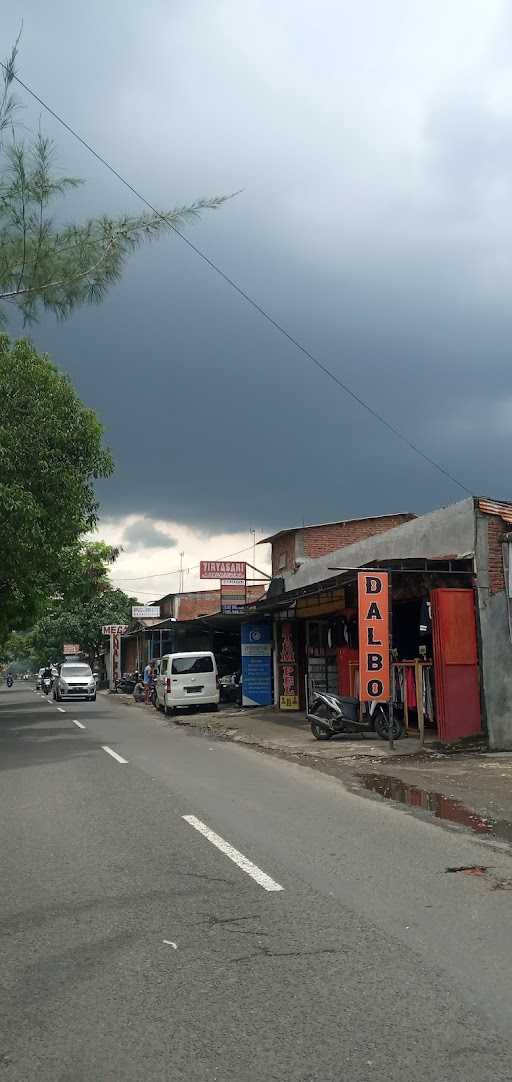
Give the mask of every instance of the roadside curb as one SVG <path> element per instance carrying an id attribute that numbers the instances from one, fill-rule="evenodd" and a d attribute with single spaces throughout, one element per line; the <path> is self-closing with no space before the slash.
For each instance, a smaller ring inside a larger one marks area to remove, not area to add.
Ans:
<path id="1" fill-rule="evenodd" d="M 377 757 L 372 753 L 355 752 L 351 754 L 330 755 L 328 759 L 323 757 L 313 744 L 310 751 L 290 745 L 277 743 L 259 738 L 255 735 L 244 733 L 234 726 L 217 726 L 207 722 L 199 723 L 194 719 L 182 718 L 167 718 L 172 724 L 195 731 L 200 735 L 247 746 L 278 756 L 283 756 L 316 766 L 319 762 L 354 762 L 354 761 L 387 763 L 402 760 L 412 761 L 420 755 L 425 758 L 445 758 L 437 753 L 426 752 L 406 755 L 400 752 L 382 757 Z M 237 715 L 224 714 L 226 718 Z"/>
<path id="2" fill-rule="evenodd" d="M 291 758 L 316 767 L 321 763 L 332 761 L 334 763 L 345 762 L 349 763 L 362 762 L 378 764 L 391 763 L 398 765 L 402 763 L 414 764 L 452 759 L 460 754 L 469 752 L 477 757 L 489 755 L 488 748 L 463 743 L 455 748 L 447 748 L 438 744 L 412 752 L 404 752 L 397 747 L 393 753 L 384 755 L 376 755 L 371 752 L 355 751 L 351 754 L 331 755 L 325 758 L 313 744 L 310 750 L 283 743 L 278 743 L 260 738 L 258 734 L 241 731 L 236 724 L 236 719 L 245 712 L 241 710 L 217 711 L 214 715 L 195 715 L 189 716 L 185 715 L 171 716 L 165 719 L 169 724 L 196 732 L 201 736 L 251 747 L 269 754 Z M 102 691 L 101 694 L 115 697 L 123 705 L 142 709 L 153 712 L 155 708 L 150 704 L 135 701 L 131 695 Z"/>

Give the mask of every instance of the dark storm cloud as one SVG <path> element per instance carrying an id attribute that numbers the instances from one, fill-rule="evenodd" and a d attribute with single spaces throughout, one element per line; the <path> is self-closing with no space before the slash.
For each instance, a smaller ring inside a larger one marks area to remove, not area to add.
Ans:
<path id="1" fill-rule="evenodd" d="M 124 529 L 122 540 L 122 545 L 124 550 L 129 551 L 147 548 L 168 548 L 175 547 L 177 543 L 175 539 L 156 527 L 149 520 L 142 519 L 132 523 Z"/>
<path id="2" fill-rule="evenodd" d="M 509 57 L 501 51 L 506 5 L 472 0 L 433 3 L 323 0 L 319 5 L 193 2 L 184 4 L 91 1 L 85 13 L 61 0 L 41 7 L 33 0 L 26 5 L 21 73 L 158 205 L 164 207 L 204 194 L 245 189 L 234 201 L 195 227 L 189 235 L 345 381 L 474 491 L 510 496 L 508 458 L 512 397 L 510 367 L 512 255 Z M 108 516 L 138 513 L 215 529 L 277 526 L 374 512 L 421 510 L 459 498 L 461 491 L 417 457 L 322 375 L 174 236 L 133 255 L 122 281 L 101 307 L 79 311 L 65 325 L 46 318 L 31 334 L 71 375 L 83 397 L 99 411 L 117 464 L 115 477 L 98 488 Z M 136 208 L 135 198 L 47 119 L 46 127 L 58 140 L 61 166 L 89 180 L 69 203 L 69 215 Z M 1 14 L 0 29 L 8 42 L 15 31 L 14 17 Z M 80 41 L 79 54 L 65 43 Z"/>

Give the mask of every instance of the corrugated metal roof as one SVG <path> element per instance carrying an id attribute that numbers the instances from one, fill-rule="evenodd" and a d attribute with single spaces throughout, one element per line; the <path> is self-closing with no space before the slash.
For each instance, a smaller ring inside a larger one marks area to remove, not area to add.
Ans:
<path id="1" fill-rule="evenodd" d="M 369 515 L 365 516 L 312 524 L 303 524 L 300 526 L 281 530 L 272 535 L 257 542 L 257 544 L 269 543 L 284 535 L 297 532 L 303 530 L 333 526 L 345 525 L 358 522 L 364 522 L 376 519 L 376 520 L 400 517 L 410 521 L 416 518 L 416 514 L 409 512 L 394 512 L 389 514 L 379 515 Z"/>
<path id="2" fill-rule="evenodd" d="M 512 504 L 507 502 L 489 500 L 481 497 L 478 501 L 478 507 L 481 512 L 500 516 L 505 522 L 512 524 Z"/>

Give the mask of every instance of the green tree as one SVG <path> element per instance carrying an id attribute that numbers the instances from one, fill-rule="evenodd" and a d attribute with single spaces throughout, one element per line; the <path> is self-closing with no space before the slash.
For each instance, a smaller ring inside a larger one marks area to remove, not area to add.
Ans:
<path id="1" fill-rule="evenodd" d="M 121 549 L 101 541 L 90 541 L 80 540 L 74 545 L 64 549 L 60 555 L 58 577 L 54 587 L 54 592 L 58 597 L 64 609 L 70 610 L 112 589 L 109 570 L 119 556 Z"/>
<path id="2" fill-rule="evenodd" d="M 30 626 L 47 604 L 48 595 L 62 576 L 62 550 L 75 546 L 84 533 L 94 528 L 97 520 L 97 505 L 93 484 L 95 478 L 109 476 L 113 469 L 110 453 L 102 446 L 102 428 L 94 412 L 83 405 L 69 381 L 46 356 L 39 355 L 31 343 L 23 339 L 13 344 L 6 335 L 0 336 L 0 642 L 13 627 L 22 629 Z"/>
<path id="3" fill-rule="evenodd" d="M 30 638 L 33 652 L 42 665 L 48 658 L 59 660 L 62 656 L 64 643 L 77 643 L 93 665 L 103 641 L 102 625 L 114 623 L 128 623 L 131 618 L 131 608 L 134 599 L 130 598 L 122 590 L 110 588 L 91 597 L 75 608 L 68 610 L 59 606 L 38 622 Z"/>
<path id="4" fill-rule="evenodd" d="M 59 568 L 45 612 L 27 636 L 12 635 L 8 643 L 22 643 L 37 659 L 38 664 L 43 664 L 50 658 L 57 661 L 62 657 L 64 643 L 78 643 L 93 665 L 103 641 L 102 625 L 114 623 L 127 623 L 131 618 L 131 607 L 135 599 L 128 597 L 123 591 L 113 588 L 109 575 L 110 570 L 121 550 L 102 541 L 81 540 L 75 544 L 63 549 L 59 559 Z"/>
<path id="5" fill-rule="evenodd" d="M 3 81 L 0 85 L 0 319 L 6 320 L 6 303 L 14 303 L 21 311 L 26 322 L 36 319 L 42 306 L 65 318 L 79 304 L 101 302 L 109 286 L 120 278 L 127 256 L 139 245 L 198 217 L 204 209 L 218 209 L 230 196 L 221 196 L 197 200 L 190 204 L 160 213 L 149 212 L 139 215 L 103 216 L 60 227 L 53 216 L 54 203 L 83 182 L 79 178 L 59 175 L 53 167 L 55 153 L 53 143 L 39 131 L 29 142 L 18 137 L 16 126 L 18 103 L 12 91 L 15 76 L 19 39 L 1 69 Z"/>
<path id="6" fill-rule="evenodd" d="M 13 672 L 35 671 L 37 664 L 37 660 L 34 654 L 32 635 L 28 633 L 13 632 L 6 641 L 3 648 L 0 653 L 0 663 L 5 663 Z"/>

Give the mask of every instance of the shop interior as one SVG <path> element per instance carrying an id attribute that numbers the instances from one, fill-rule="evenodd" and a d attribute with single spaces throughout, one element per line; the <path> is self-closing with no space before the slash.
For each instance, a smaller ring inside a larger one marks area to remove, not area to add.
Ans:
<path id="1" fill-rule="evenodd" d="M 472 561 L 453 561 L 407 561 L 401 561 L 401 567 L 388 567 L 392 575 L 392 684 L 394 708 L 409 734 L 416 735 L 420 729 L 426 739 L 438 737 L 438 728 L 436 707 L 435 646 L 432 629 L 431 590 L 438 588 L 468 588 L 472 583 Z M 357 591 L 355 576 L 350 580 L 343 583 L 344 599 L 331 613 L 320 612 L 316 615 L 313 597 L 308 601 L 308 617 L 301 621 L 303 627 L 300 636 L 304 645 L 304 679 L 306 708 L 313 692 L 320 690 L 359 697 Z M 319 594 L 317 603 L 321 610 L 325 607 Z"/>

